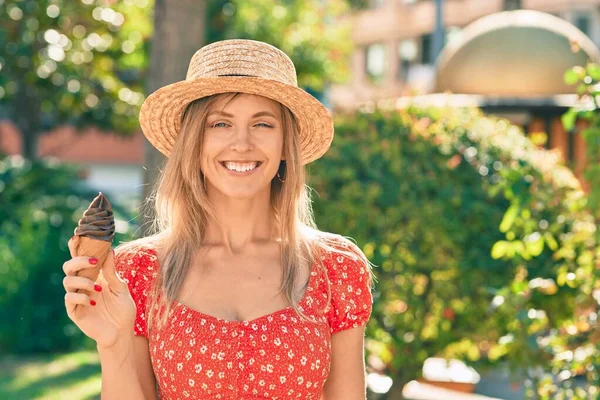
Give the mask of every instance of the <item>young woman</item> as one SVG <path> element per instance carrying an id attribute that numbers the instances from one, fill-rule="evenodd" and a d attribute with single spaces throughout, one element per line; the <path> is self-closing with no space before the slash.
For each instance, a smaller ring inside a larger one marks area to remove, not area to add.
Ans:
<path id="1" fill-rule="evenodd" d="M 151 143 L 168 157 L 153 197 L 157 216 L 154 235 L 118 246 L 105 263 L 97 283 L 77 275 L 77 271 L 92 266 L 88 257 L 74 257 L 78 237 L 68 242 L 73 258 L 64 264 L 67 313 L 80 329 L 97 342 L 102 368 L 102 399 L 257 399 L 365 399 L 364 328 L 371 314 L 371 273 L 368 261 L 356 245 L 343 237 L 317 230 L 314 226 L 303 166 L 326 153 L 333 137 L 333 125 L 329 113 L 316 99 L 297 87 L 295 67 L 285 53 L 265 43 L 247 40 L 226 40 L 203 47 L 192 57 L 186 80 L 161 88 L 146 99 L 140 114 L 141 127 Z"/>

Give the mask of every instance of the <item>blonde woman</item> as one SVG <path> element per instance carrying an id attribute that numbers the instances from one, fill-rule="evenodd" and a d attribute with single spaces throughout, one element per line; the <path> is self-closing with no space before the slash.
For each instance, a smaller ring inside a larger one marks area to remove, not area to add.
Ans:
<path id="1" fill-rule="evenodd" d="M 146 99 L 139 116 L 142 128 L 149 141 L 168 158 L 155 192 L 156 235 L 119 245 L 106 261 L 97 283 L 76 275 L 80 269 L 93 266 L 88 257 L 74 257 L 78 237 L 68 242 L 73 258 L 65 263 L 66 308 L 71 318 L 85 334 L 96 341 L 102 364 L 102 399 L 311 399 L 342 400 L 365 399 L 364 328 L 371 314 L 371 273 L 368 261 L 356 245 L 341 236 L 319 231 L 314 225 L 305 180 L 304 165 L 324 155 L 333 137 L 332 119 L 323 105 L 297 86 L 295 69 L 290 59 L 278 49 L 262 42 L 246 40 L 226 40 L 203 47 L 192 57 L 186 80 L 161 88 Z"/>

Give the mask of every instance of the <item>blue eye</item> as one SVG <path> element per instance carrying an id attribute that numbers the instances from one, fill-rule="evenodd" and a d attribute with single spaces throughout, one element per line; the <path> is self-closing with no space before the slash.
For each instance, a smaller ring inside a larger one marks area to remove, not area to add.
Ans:
<path id="1" fill-rule="evenodd" d="M 225 122 L 215 122 L 217 123 L 210 124 L 208 125 L 212 128 L 219 128 L 223 127 L 224 128 L 229 126 L 230 125 Z M 257 126 L 267 128 L 273 128 L 273 126 L 269 124 L 265 123 L 258 123 L 254 125 Z"/>

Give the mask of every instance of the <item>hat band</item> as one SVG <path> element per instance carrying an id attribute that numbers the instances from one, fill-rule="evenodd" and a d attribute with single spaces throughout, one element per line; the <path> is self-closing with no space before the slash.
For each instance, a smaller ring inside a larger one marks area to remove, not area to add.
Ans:
<path id="1" fill-rule="evenodd" d="M 220 77 L 234 76 L 251 77 L 259 77 L 254 75 L 240 74 L 224 74 L 222 75 L 217 75 Z"/>

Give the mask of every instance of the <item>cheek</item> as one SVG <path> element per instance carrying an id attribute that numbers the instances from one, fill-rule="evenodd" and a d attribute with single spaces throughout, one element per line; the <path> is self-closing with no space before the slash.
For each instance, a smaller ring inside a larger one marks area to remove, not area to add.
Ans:
<path id="1" fill-rule="evenodd" d="M 275 155 L 276 153 L 278 157 L 283 156 L 284 148 L 284 144 L 283 135 L 281 132 L 272 142 L 272 150 Z"/>
<path id="2" fill-rule="evenodd" d="M 218 141 L 208 136 L 203 140 L 201 153 L 199 159 L 202 169 L 207 168 L 210 162 L 218 153 L 220 147 Z"/>

